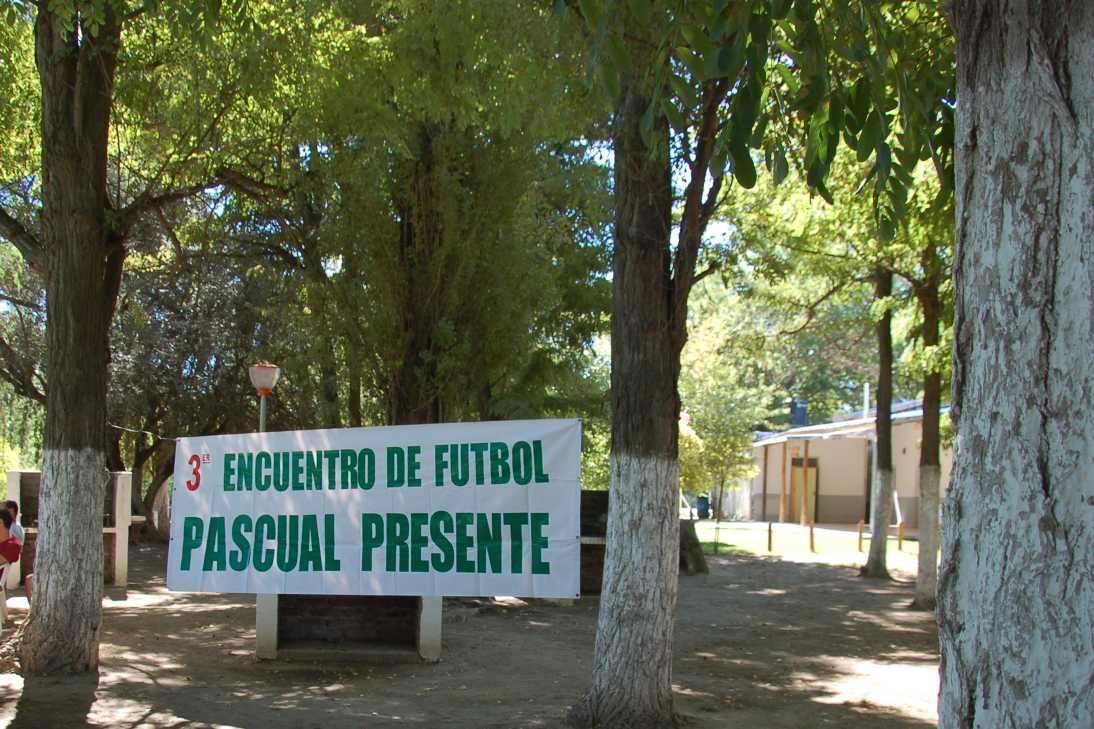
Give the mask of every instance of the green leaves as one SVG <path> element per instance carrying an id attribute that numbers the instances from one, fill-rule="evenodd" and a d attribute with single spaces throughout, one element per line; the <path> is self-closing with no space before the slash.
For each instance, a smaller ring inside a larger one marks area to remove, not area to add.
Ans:
<path id="1" fill-rule="evenodd" d="M 741 186 L 747 189 L 751 189 L 756 184 L 757 176 L 756 170 L 749 151 L 747 148 L 731 147 L 730 151 L 733 161 L 732 170 L 735 178 Z"/>
<path id="2" fill-rule="evenodd" d="M 881 116 L 875 108 L 868 113 L 860 135 L 858 139 L 857 153 L 858 161 L 864 162 L 872 155 L 886 135 Z"/>
<path id="3" fill-rule="evenodd" d="M 757 184 L 754 150 L 763 149 L 765 166 L 779 183 L 786 179 L 792 166 L 799 166 L 813 192 L 832 202 L 828 176 L 841 143 L 851 149 L 859 162 L 870 164 L 869 182 L 879 232 L 894 236 L 907 210 L 911 171 L 922 159 L 931 159 L 942 180 L 952 178 L 953 38 L 937 7 L 926 0 L 911 0 L 901 5 L 803 0 L 701 0 L 673 5 L 673 13 L 651 19 L 649 0 L 580 0 L 594 41 L 596 62 L 611 66 L 611 77 L 625 76 L 645 84 L 654 99 L 641 125 L 648 144 L 657 118 L 666 119 L 681 150 L 704 143 L 699 134 L 716 134 L 710 171 L 729 171 L 743 188 Z M 713 129 L 703 125 L 703 89 L 718 81 L 726 84 Z M 609 50 L 613 37 L 631 50 L 656 47 L 652 65 Z"/>
<path id="4" fill-rule="evenodd" d="M 771 407 L 776 401 L 775 389 L 766 379 L 764 369 L 769 363 L 763 344 L 764 336 L 762 318 L 733 291 L 712 278 L 701 283 L 694 293 L 689 319 L 689 339 L 681 356 L 683 365 L 680 378 L 681 406 L 688 416 L 681 424 L 680 446 L 682 481 L 686 470 L 692 478 L 691 492 L 702 492 L 711 487 L 712 480 L 729 479 L 745 474 L 750 462 L 749 447 L 755 432 L 775 414 Z"/>
<path id="5" fill-rule="evenodd" d="M 672 127 L 678 131 L 685 131 L 687 128 L 687 121 L 685 116 L 673 102 L 671 99 L 662 99 L 661 104 L 662 110 Z"/>
<path id="6" fill-rule="evenodd" d="M 732 170 L 735 178 L 745 188 L 754 187 L 756 180 L 756 170 L 751 157 L 750 144 L 752 140 L 752 130 L 759 112 L 761 97 L 761 89 L 754 80 L 748 80 L 734 97 L 731 111 L 728 144 L 729 154 L 733 161 Z"/>
<path id="7" fill-rule="evenodd" d="M 671 88 L 679 100 L 688 108 L 696 106 L 699 101 L 695 86 L 688 82 L 688 80 L 677 74 L 670 74 L 669 80 Z"/>
<path id="8" fill-rule="evenodd" d="M 592 31 L 602 36 L 607 26 L 609 13 L 603 0 L 578 0 L 579 10 Z"/>
<path id="9" fill-rule="evenodd" d="M 13 27 L 17 25 L 24 16 L 29 16 L 31 8 L 28 4 L 18 0 L 9 0 L 6 8 L 5 17 L 8 24 Z"/>
<path id="10" fill-rule="evenodd" d="M 628 0 L 628 5 L 631 11 L 638 23 L 644 26 L 649 26 L 654 22 L 655 18 L 653 4 L 652 0 Z"/>
<path id="11" fill-rule="evenodd" d="M 789 174 L 789 166 L 784 149 L 779 145 L 767 155 L 767 165 L 772 174 L 774 184 L 777 186 L 781 184 Z"/>
<path id="12" fill-rule="evenodd" d="M 740 72 L 745 60 L 745 37 L 743 33 L 737 33 L 730 42 L 723 43 L 716 53 L 714 73 L 710 78 L 736 78 Z"/>

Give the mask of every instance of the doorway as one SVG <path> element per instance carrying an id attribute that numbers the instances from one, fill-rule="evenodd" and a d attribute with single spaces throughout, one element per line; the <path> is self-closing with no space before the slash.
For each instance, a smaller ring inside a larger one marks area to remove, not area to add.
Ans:
<path id="1" fill-rule="evenodd" d="M 815 523 L 817 519 L 818 493 L 818 461 L 814 458 L 810 458 L 806 469 L 802 458 L 792 458 L 791 483 L 789 511 L 791 522 L 806 523 Z M 804 515 L 802 514 L 804 501 Z"/>

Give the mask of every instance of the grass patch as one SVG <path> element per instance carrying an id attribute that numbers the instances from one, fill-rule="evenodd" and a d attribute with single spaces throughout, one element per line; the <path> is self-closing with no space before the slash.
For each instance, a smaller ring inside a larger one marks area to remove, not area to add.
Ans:
<path id="1" fill-rule="evenodd" d="M 779 556 L 826 555 L 841 559 L 855 559 L 858 554 L 864 562 L 870 547 L 870 538 L 868 534 L 864 535 L 860 552 L 857 533 L 853 530 L 816 529 L 814 533 L 813 549 L 810 548 L 808 529 L 799 525 L 785 524 L 775 524 L 772 536 L 772 550 L 768 551 L 768 536 L 767 525 L 763 523 L 722 522 L 719 526 L 711 521 L 696 522 L 696 531 L 704 554 L 712 554 L 715 542 L 719 544 L 718 553 L 730 553 Z M 905 539 L 898 550 L 898 539 L 894 529 L 888 539 L 888 556 L 890 560 L 904 561 L 917 559 L 918 551 L 918 541 Z"/>
<path id="2" fill-rule="evenodd" d="M 734 553 L 737 554 L 747 554 L 752 553 L 748 550 L 743 548 L 736 544 L 724 540 L 718 542 L 718 549 L 715 553 L 715 542 L 711 541 L 699 542 L 704 555 L 712 555 L 717 554 L 722 555 Z"/>

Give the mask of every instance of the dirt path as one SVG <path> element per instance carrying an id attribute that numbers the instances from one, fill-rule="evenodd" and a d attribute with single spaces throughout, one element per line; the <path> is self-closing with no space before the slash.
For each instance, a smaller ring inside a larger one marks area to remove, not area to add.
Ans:
<path id="1" fill-rule="evenodd" d="M 0 675 L 0 726 L 42 729 L 73 727 L 240 727 L 266 729 L 437 727 L 480 728 L 555 727 L 588 682 L 598 600 L 586 598 L 569 607 L 536 602 L 446 601 L 444 651 L 441 664 L 385 666 L 255 662 L 253 596 L 173 594 L 164 587 L 165 549 L 142 546 L 131 550 L 131 588 L 125 600 L 104 600 L 105 627 L 98 681 L 63 678 L 24 680 L 14 673 Z M 938 687 L 936 633 L 932 617 L 904 610 L 911 597 L 911 585 L 863 582 L 848 568 L 747 556 L 712 557 L 710 576 L 682 579 L 674 672 L 677 706 L 697 729 L 749 726 L 777 729 L 821 726 L 919 729 L 935 726 L 935 699 Z M 15 623 L 25 617 L 25 602 L 18 595 L 8 600 Z"/>

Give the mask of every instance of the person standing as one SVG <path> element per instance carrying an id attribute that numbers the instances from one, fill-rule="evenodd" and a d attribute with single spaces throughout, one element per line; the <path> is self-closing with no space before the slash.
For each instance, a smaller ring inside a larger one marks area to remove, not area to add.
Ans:
<path id="1" fill-rule="evenodd" d="M 22 544 L 15 539 L 12 535 L 11 530 L 14 520 L 10 512 L 5 508 L 0 508 L 0 565 L 5 565 L 14 563 L 18 561 L 21 554 Z"/>
<path id="2" fill-rule="evenodd" d="M 19 507 L 18 503 L 12 500 L 6 500 L 1 511 L 6 511 L 12 517 L 12 521 L 9 527 L 9 537 L 17 542 L 20 548 L 19 555 L 21 555 L 21 550 L 25 542 L 25 532 L 18 520 Z M 31 592 L 31 576 L 28 574 L 23 576 L 26 596 L 29 603 Z M 20 557 L 17 555 L 15 560 L 10 560 L 10 562 L 18 561 Z M 6 568 L 4 572 L 6 575 Z"/>
<path id="3" fill-rule="evenodd" d="M 19 507 L 18 503 L 12 500 L 8 500 L 4 502 L 3 507 L 7 509 L 13 518 L 13 523 L 10 529 L 11 536 L 21 545 L 25 545 L 25 532 L 19 521 Z"/>

